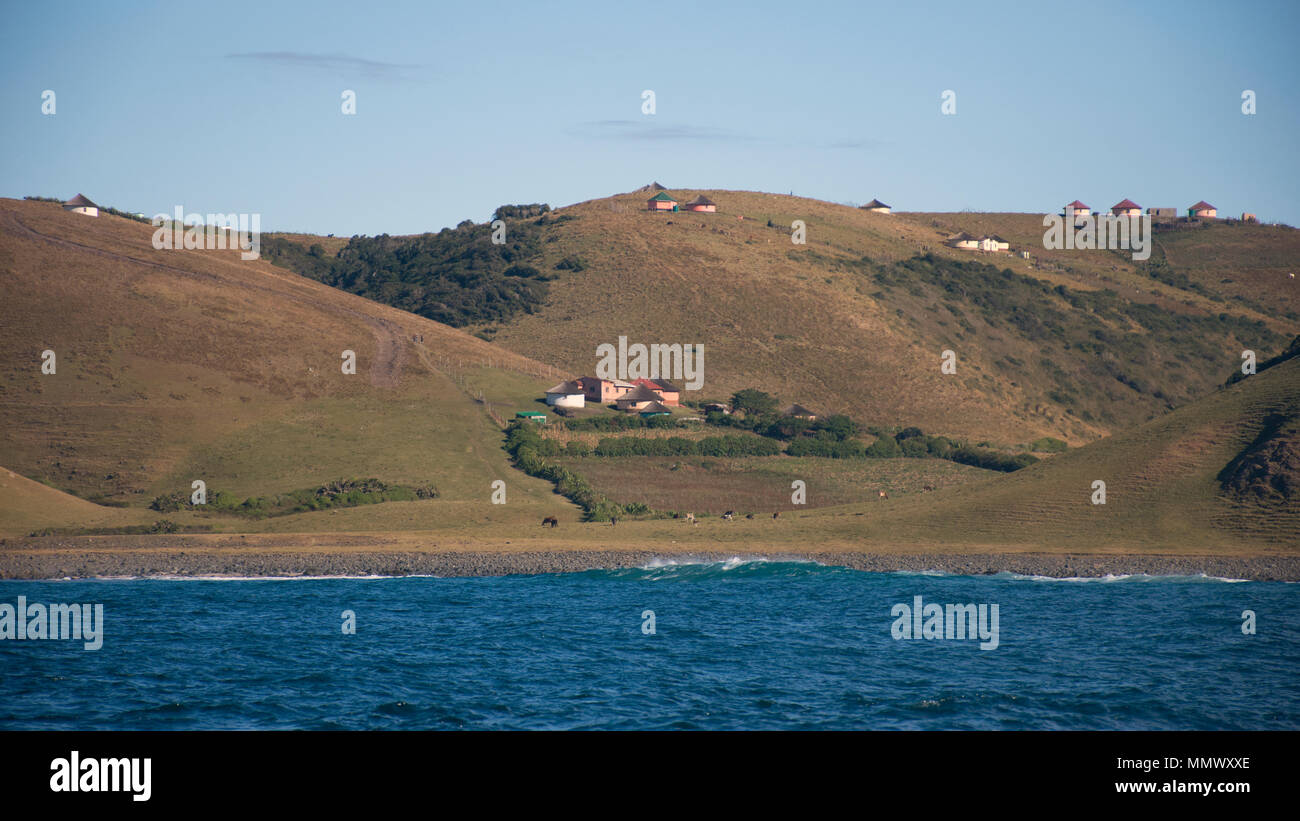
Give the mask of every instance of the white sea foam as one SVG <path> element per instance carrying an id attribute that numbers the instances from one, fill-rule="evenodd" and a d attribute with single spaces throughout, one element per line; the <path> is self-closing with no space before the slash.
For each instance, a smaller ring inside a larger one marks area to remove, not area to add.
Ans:
<path id="1" fill-rule="evenodd" d="M 1100 576 L 1084 576 L 1058 577 L 1032 574 L 1030 575 L 1004 572 L 996 574 L 996 578 L 1024 581 L 1069 582 L 1087 582 L 1106 583 L 1130 581 L 1139 582 L 1182 581 L 1206 581 L 1230 583 L 1250 582 L 1249 579 L 1209 576 L 1205 574 L 1183 574 L 1155 575 L 1143 573 L 1129 574 L 1107 574 Z"/>
<path id="2" fill-rule="evenodd" d="M 306 575 L 274 576 L 215 575 L 150 574 L 146 575 L 98 576 L 80 579 L 71 579 L 66 577 L 62 580 L 79 581 L 305 581 L 328 580 L 375 580 L 413 578 L 442 578 L 442 577 L 426 574 L 378 575 Z"/>
<path id="3" fill-rule="evenodd" d="M 642 570 L 655 570 L 678 567 L 685 568 L 693 567 L 708 568 L 715 568 L 723 570 L 731 570 L 750 564 L 784 563 L 823 566 L 822 563 L 806 559 L 792 558 L 748 557 L 734 556 L 725 560 L 717 559 L 689 559 L 655 558 L 638 568 Z"/>

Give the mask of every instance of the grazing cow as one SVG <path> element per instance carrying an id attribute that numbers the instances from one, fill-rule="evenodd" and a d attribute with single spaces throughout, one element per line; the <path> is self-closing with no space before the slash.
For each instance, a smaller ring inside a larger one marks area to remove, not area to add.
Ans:
<path id="1" fill-rule="evenodd" d="M 931 485 L 925 485 L 923 488 L 924 491 L 933 491 L 934 487 Z"/>
<path id="2" fill-rule="evenodd" d="M 554 528 L 558 526 L 558 520 L 554 517 L 548 516 L 543 519 L 542 524 L 544 527 L 549 525 L 550 527 Z"/>
<path id="3" fill-rule="evenodd" d="M 735 510 L 728 510 L 723 515 L 723 519 L 729 521 L 733 520 L 735 515 Z"/>
<path id="4" fill-rule="evenodd" d="M 887 499 L 888 497 L 886 491 L 880 490 L 878 493 L 878 499 Z"/>
<path id="5" fill-rule="evenodd" d="M 611 516 L 610 518 L 611 526 L 616 526 L 618 521 L 616 517 Z"/>
<path id="6" fill-rule="evenodd" d="M 696 524 L 696 520 L 693 513 L 686 513 L 685 517 L 692 525 Z"/>
<path id="7" fill-rule="evenodd" d="M 747 515 L 746 513 L 746 518 L 751 520 L 755 518 L 753 513 L 748 513 Z"/>
<path id="8" fill-rule="evenodd" d="M 779 518 L 780 514 L 779 512 L 775 512 L 771 515 L 774 520 Z"/>

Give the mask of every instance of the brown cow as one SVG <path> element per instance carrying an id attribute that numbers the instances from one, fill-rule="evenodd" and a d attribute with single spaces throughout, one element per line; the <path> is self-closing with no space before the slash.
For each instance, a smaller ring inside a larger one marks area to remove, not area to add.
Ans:
<path id="1" fill-rule="evenodd" d="M 550 527 L 554 528 L 558 526 L 558 520 L 554 517 L 548 516 L 543 519 L 542 524 L 544 527 L 549 525 Z"/>

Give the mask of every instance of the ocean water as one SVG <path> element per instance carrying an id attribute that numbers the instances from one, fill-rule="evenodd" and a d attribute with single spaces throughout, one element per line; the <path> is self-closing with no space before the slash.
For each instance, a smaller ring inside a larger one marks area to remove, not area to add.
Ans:
<path id="1" fill-rule="evenodd" d="M 103 603 L 103 647 L 85 651 L 82 641 L 0 640 L 0 729 L 1297 729 L 1300 721 L 1300 585 L 1179 577 L 1126 577 L 1082 580 L 864 572 L 809 563 L 736 560 L 710 564 L 658 564 L 639 569 L 511 577 L 234 580 L 156 579 L 0 582 L 0 603 Z M 982 651 L 979 640 L 894 639 L 894 605 L 912 605 L 917 595 L 926 603 L 998 605 L 998 647 Z M 1244 610 L 1256 613 L 1256 634 L 1242 634 Z M 342 632 L 344 610 L 356 612 L 355 635 Z M 654 633 L 645 632 L 647 609 L 654 612 Z"/>

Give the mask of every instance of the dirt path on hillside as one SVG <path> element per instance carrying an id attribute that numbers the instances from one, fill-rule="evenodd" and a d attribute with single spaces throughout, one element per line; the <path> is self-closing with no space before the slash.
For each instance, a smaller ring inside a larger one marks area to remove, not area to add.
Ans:
<path id="1" fill-rule="evenodd" d="M 7 211 L 0 213 L 0 225 L 19 235 L 24 235 L 56 245 L 119 261 L 124 261 L 243 289 L 260 291 L 343 316 L 360 320 L 369 327 L 375 339 L 375 360 L 368 369 L 370 384 L 375 387 L 391 388 L 399 385 L 406 348 L 405 332 L 396 322 L 370 315 L 362 311 L 314 299 L 287 287 L 276 288 L 265 285 L 258 285 L 205 272 L 182 268 L 151 260 L 107 250 L 41 232 L 23 223 L 17 215 Z M 218 263 L 239 267 L 237 263 L 218 258 L 208 257 Z M 268 280 L 284 287 L 289 284 L 273 276 Z M 347 292 L 337 291 L 341 296 Z"/>

